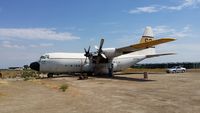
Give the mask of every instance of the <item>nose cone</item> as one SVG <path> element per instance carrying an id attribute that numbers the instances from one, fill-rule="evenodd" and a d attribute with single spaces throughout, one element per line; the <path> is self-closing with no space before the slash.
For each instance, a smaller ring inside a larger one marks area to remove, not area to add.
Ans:
<path id="1" fill-rule="evenodd" d="M 39 71 L 40 69 L 40 64 L 37 62 L 33 62 L 30 64 L 30 68 L 34 70 Z"/>

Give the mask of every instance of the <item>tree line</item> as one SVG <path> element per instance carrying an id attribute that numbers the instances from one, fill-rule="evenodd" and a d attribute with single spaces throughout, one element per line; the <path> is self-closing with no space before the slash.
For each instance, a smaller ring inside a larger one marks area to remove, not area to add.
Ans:
<path id="1" fill-rule="evenodd" d="M 153 63 L 139 64 L 133 65 L 132 68 L 148 68 L 152 69 L 157 68 L 170 68 L 174 66 L 180 66 L 184 67 L 188 69 L 196 69 L 200 68 L 200 62 L 178 62 L 174 63 Z"/>

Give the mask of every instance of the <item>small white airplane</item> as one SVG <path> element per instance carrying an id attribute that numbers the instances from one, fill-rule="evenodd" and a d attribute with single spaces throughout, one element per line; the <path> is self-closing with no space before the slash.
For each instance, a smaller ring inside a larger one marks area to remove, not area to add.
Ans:
<path id="1" fill-rule="evenodd" d="M 141 38 L 140 43 L 131 45 L 129 46 L 117 48 L 101 48 L 103 47 L 104 39 L 101 39 L 100 45 L 99 47 L 95 46 L 95 48 L 98 50 L 94 52 L 90 52 L 90 45 L 87 51 L 84 47 L 85 53 L 47 53 L 41 56 L 39 61 L 30 63 L 30 67 L 31 69 L 44 73 L 48 73 L 47 76 L 52 78 L 54 74 L 73 73 L 87 73 L 88 75 L 95 74 L 107 74 L 110 76 L 108 77 L 113 77 L 113 72 L 121 71 L 147 58 L 149 58 L 161 56 L 166 55 L 171 55 L 175 53 L 169 53 L 159 54 L 155 52 L 155 45 L 156 45 L 176 40 L 173 38 L 168 38 L 154 39 L 153 32 L 151 27 L 147 26 L 145 29 L 143 36 Z"/>

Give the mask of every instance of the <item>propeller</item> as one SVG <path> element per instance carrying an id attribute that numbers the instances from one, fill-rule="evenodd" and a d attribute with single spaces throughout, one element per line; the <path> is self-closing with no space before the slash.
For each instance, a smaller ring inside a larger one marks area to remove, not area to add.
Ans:
<path id="1" fill-rule="evenodd" d="M 84 47 L 85 54 L 83 55 L 86 56 L 85 62 L 86 64 L 87 58 L 89 58 L 91 55 L 90 51 L 90 47 L 89 45 L 88 49 L 87 51 Z"/>
<path id="2" fill-rule="evenodd" d="M 88 48 L 88 50 L 87 50 L 84 48 L 85 53 L 84 56 L 89 57 L 91 53 L 90 52 L 90 45 Z"/>
<path id="3" fill-rule="evenodd" d="M 88 58 L 90 59 L 91 57 L 93 61 L 99 62 L 100 58 L 108 59 L 107 58 L 105 54 L 104 55 L 102 48 L 104 43 L 104 39 L 101 39 L 99 47 L 95 45 L 95 47 L 97 50 L 97 52 L 92 52 L 94 53 L 90 52 L 90 47 L 89 45 L 88 49 L 84 48 L 85 53 L 84 56 L 86 57 L 85 62 L 85 64 Z"/>
<path id="4" fill-rule="evenodd" d="M 94 47 L 98 50 L 98 55 L 101 55 L 105 60 L 107 58 L 105 54 L 103 52 L 102 48 L 104 43 L 104 39 L 101 39 L 99 48 L 96 46 Z M 97 49 L 97 48 L 98 48 L 98 49 Z"/>

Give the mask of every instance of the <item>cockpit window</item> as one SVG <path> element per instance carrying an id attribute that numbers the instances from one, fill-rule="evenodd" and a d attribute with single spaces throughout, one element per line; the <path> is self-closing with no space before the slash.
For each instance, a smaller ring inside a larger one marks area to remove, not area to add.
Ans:
<path id="1" fill-rule="evenodd" d="M 49 55 L 44 55 L 39 58 L 41 59 L 49 59 Z"/>
<path id="2" fill-rule="evenodd" d="M 45 56 L 41 56 L 40 59 L 45 59 Z"/>

